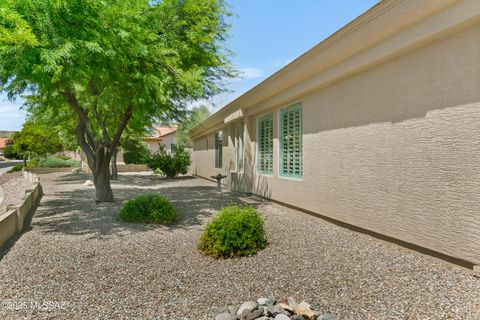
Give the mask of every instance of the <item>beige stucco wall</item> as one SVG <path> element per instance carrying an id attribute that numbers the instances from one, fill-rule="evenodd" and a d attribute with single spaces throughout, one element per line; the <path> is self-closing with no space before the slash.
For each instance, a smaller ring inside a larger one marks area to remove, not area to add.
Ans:
<path id="1" fill-rule="evenodd" d="M 231 177 L 230 173 L 235 169 L 235 160 L 233 139 L 234 137 L 234 132 L 233 125 L 227 125 L 221 129 L 223 132 L 223 153 L 222 168 L 215 168 L 215 134 L 210 134 L 199 139 L 194 140 L 192 159 L 192 170 L 193 174 L 206 178 L 210 178 L 220 173 L 220 174 L 228 176 L 222 182 L 226 184 L 230 184 Z"/>
<path id="2" fill-rule="evenodd" d="M 461 30 L 457 30 L 421 47 L 319 90 L 287 102 L 266 108 L 262 104 L 262 113 L 274 111 L 274 146 L 276 166 L 272 177 L 257 175 L 255 167 L 255 120 L 258 114 L 246 117 L 246 166 L 242 181 L 232 184 L 243 191 L 255 193 L 373 231 L 475 263 L 480 265 L 480 215 L 478 211 L 480 194 L 480 23 Z M 303 178 L 299 180 L 278 178 L 278 108 L 299 101 L 303 103 Z M 209 151 L 194 149 L 196 174 L 203 176 L 215 175 L 213 134 Z M 235 157 L 233 152 L 224 152 L 224 165 Z M 201 137 L 195 141 L 195 146 L 200 146 Z"/>
<path id="3" fill-rule="evenodd" d="M 166 146 L 166 150 L 170 152 L 171 152 L 171 145 L 177 143 L 176 140 L 176 135 L 175 133 L 171 133 L 162 137 L 161 139 L 155 140 L 146 140 L 145 143 L 146 143 L 149 150 L 153 153 L 158 151 L 159 149 L 159 144 L 162 144 Z"/>

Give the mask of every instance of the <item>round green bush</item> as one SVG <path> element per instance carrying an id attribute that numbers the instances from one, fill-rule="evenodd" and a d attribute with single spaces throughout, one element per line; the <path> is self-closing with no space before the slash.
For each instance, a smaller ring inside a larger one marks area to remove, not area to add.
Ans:
<path id="1" fill-rule="evenodd" d="M 142 222 L 164 224 L 169 224 L 175 222 L 177 215 L 176 210 L 170 202 L 165 198 L 157 194 L 149 193 L 145 193 L 127 201 L 122 207 L 119 213 L 120 219 L 130 222 Z"/>
<path id="2" fill-rule="evenodd" d="M 205 253 L 219 257 L 225 257 L 244 256 L 253 254 L 266 247 L 267 243 L 264 228 L 264 223 L 262 218 L 255 208 L 248 207 L 241 207 L 233 205 L 222 208 L 219 213 L 206 227 L 202 235 L 198 246 L 199 250 Z"/>

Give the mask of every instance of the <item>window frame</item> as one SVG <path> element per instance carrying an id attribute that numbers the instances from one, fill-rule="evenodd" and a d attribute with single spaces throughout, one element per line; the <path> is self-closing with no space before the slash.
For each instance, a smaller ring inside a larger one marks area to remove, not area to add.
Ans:
<path id="1" fill-rule="evenodd" d="M 223 130 L 218 130 L 220 131 L 215 132 L 215 169 L 219 169 L 223 168 Z"/>
<path id="2" fill-rule="evenodd" d="M 274 176 L 273 175 L 275 161 L 274 142 L 274 114 L 275 113 L 271 112 L 258 117 L 257 116 L 256 123 L 256 144 L 257 148 L 256 157 L 256 161 L 257 173 L 260 175 Z M 261 148 L 260 141 L 260 123 L 267 118 L 270 118 L 272 128 L 271 139 L 272 139 L 271 144 L 272 148 L 271 155 L 271 159 L 272 163 L 271 166 L 271 170 L 266 171 L 260 169 L 260 146 Z"/>
<path id="3" fill-rule="evenodd" d="M 236 172 L 241 173 L 245 172 L 244 171 L 245 165 L 245 122 L 242 120 L 236 123 L 235 124 L 235 166 Z M 242 165 L 240 168 L 240 161 L 238 160 L 241 160 Z M 241 146 L 239 145 L 240 141 L 241 139 Z M 241 150 L 241 155 L 240 153 Z"/>
<path id="4" fill-rule="evenodd" d="M 279 159 L 278 164 L 278 176 L 282 178 L 286 178 L 298 180 L 302 180 L 303 178 L 303 128 L 303 104 L 300 102 L 295 103 L 279 109 L 278 112 L 278 142 L 279 150 L 278 155 Z M 300 110 L 300 120 L 299 124 L 300 136 L 300 160 L 300 174 L 292 173 L 288 173 L 284 172 L 284 162 L 285 142 L 283 138 L 284 134 L 283 135 L 284 130 L 283 115 L 288 112 L 294 110 Z"/>

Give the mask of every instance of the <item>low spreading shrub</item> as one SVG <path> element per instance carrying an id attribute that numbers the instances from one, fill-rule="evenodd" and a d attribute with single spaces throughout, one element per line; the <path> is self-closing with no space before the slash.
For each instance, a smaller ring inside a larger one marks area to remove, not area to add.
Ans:
<path id="1" fill-rule="evenodd" d="M 52 168 L 73 167 L 77 167 L 80 165 L 78 161 L 70 158 L 68 159 L 63 159 L 59 157 L 50 155 L 48 156 L 39 158 L 37 162 L 37 166 L 40 167 Z"/>
<path id="2" fill-rule="evenodd" d="M 191 161 L 189 153 L 181 149 L 177 149 L 173 154 L 167 152 L 164 145 L 160 145 L 159 151 L 151 155 L 150 159 L 147 162 L 148 167 L 155 172 L 159 170 L 168 177 L 175 177 L 181 174 L 186 174 Z"/>
<path id="3" fill-rule="evenodd" d="M 157 194 L 151 193 L 145 193 L 127 201 L 122 207 L 119 213 L 120 219 L 130 222 L 143 222 L 165 224 L 173 223 L 176 219 L 177 215 L 176 210 L 170 202 L 165 198 Z"/>
<path id="4" fill-rule="evenodd" d="M 200 239 L 198 247 L 201 252 L 219 257 L 225 257 L 244 256 L 253 254 L 266 247 L 267 243 L 264 227 L 263 219 L 256 209 L 249 207 L 241 207 L 234 205 L 222 208 L 218 215 L 212 219 L 205 229 Z"/>
<path id="5" fill-rule="evenodd" d="M 22 163 L 17 163 L 19 164 L 15 164 L 9 171 L 10 172 L 17 172 L 22 170 L 24 166 Z"/>

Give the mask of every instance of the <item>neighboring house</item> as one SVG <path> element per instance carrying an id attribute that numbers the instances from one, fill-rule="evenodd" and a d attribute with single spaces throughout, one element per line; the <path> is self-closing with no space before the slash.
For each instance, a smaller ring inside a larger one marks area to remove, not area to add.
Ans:
<path id="1" fill-rule="evenodd" d="M 165 145 L 167 152 L 173 152 L 175 148 L 176 144 L 176 132 L 177 128 L 174 126 L 156 126 L 153 130 L 153 134 L 150 136 L 144 138 L 144 140 L 147 144 L 148 147 L 151 152 L 155 152 L 159 150 L 159 145 L 161 144 Z"/>
<path id="2" fill-rule="evenodd" d="M 207 178 L 220 173 L 227 175 L 225 182 L 234 190 L 258 195 L 356 227 L 422 247 L 475 264 L 480 265 L 480 128 L 480 0 L 427 0 L 387 0 L 381 2 L 251 90 L 227 105 L 190 132 L 194 145 L 192 170 L 196 175 Z"/>
<path id="3" fill-rule="evenodd" d="M 4 150 L 7 145 L 11 143 L 11 139 L 7 138 L 0 138 L 0 155 L 4 156 Z"/>

